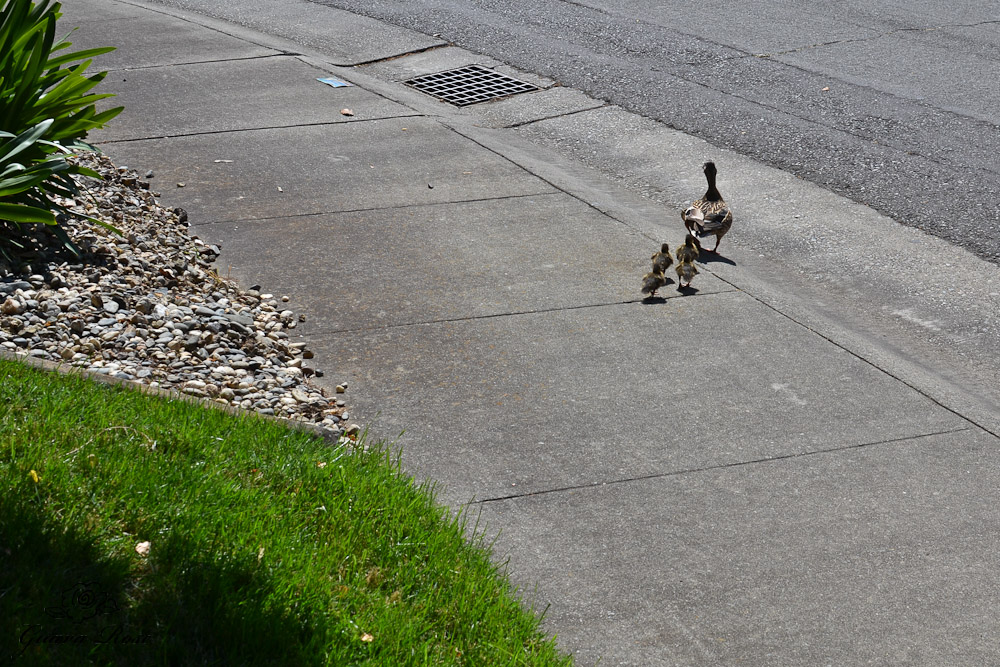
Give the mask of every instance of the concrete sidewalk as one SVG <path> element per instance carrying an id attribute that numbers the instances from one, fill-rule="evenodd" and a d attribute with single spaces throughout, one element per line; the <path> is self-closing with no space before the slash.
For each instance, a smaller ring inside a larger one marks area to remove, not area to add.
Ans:
<path id="1" fill-rule="evenodd" d="M 1000 662 L 997 489 L 1000 482 L 997 337 L 1000 279 L 997 268 L 909 229 L 890 227 L 867 209 L 544 80 L 418 34 L 307 2 L 260 0 L 215 17 L 129 0 L 75 0 L 64 4 L 64 27 L 79 25 L 73 46 L 117 45 L 97 66 L 112 70 L 103 85 L 127 111 L 93 138 L 120 165 L 152 171 L 161 202 L 186 208 L 199 237 L 222 246 L 220 272 L 290 298 L 308 320 L 299 330 L 331 385 L 347 381 L 352 420 L 403 446 L 406 468 L 438 482 L 442 501 L 480 513 L 515 581 L 546 615 L 546 627 L 582 665 L 990 664 Z M 684 297 L 670 285 L 652 302 L 640 301 L 639 282 L 659 242 L 680 243 L 679 204 L 704 192 L 700 163 L 713 157 L 720 166 L 720 187 L 737 211 L 736 227 Z M 459 110 L 402 85 L 402 80 L 471 63 L 492 67 L 537 84 L 541 91 Z M 961 266 L 961 285 L 940 266 L 922 263 L 924 257 Z M 316 80 L 330 74 L 355 85 L 334 89 Z M 955 316 L 926 314 L 945 301 Z"/>

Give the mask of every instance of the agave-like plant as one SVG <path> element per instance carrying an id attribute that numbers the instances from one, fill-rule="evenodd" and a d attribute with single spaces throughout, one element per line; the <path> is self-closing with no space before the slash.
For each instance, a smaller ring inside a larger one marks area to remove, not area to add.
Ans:
<path id="1" fill-rule="evenodd" d="M 79 150 L 94 150 L 84 139 L 90 130 L 99 128 L 122 111 L 122 106 L 97 112 L 96 102 L 113 95 L 90 92 L 105 78 L 107 72 L 84 75 L 94 57 L 112 51 L 114 47 L 102 47 L 55 55 L 71 46 L 68 34 L 57 41 L 55 36 L 61 5 L 47 0 L 6 0 L 0 13 L 0 253 L 9 258 L 10 245 L 16 247 L 21 225 L 41 223 L 51 226 L 69 249 L 75 250 L 53 211 L 61 211 L 51 196 L 73 196 L 78 190 L 72 175 L 99 177 L 97 173 L 66 160 L 67 156 Z"/>
<path id="2" fill-rule="evenodd" d="M 66 161 L 56 157 L 26 166 L 20 162 L 14 161 L 18 154 L 35 144 L 51 125 L 53 120 L 48 119 L 18 136 L 5 131 L 0 131 L 0 140 L 6 140 L 0 146 L 0 218 L 19 223 L 31 223 L 56 224 L 56 217 L 48 207 L 40 207 L 36 204 L 49 203 L 37 201 L 41 196 L 34 190 L 45 181 L 60 173 L 65 172 L 69 166 Z"/>

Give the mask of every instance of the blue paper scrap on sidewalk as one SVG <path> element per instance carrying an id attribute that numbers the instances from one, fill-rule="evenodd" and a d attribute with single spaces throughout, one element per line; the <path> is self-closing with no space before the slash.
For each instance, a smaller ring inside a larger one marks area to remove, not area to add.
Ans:
<path id="1" fill-rule="evenodd" d="M 333 87 L 343 87 L 352 86 L 353 84 L 335 78 L 329 77 L 323 78 L 317 78 L 317 80 Z"/>

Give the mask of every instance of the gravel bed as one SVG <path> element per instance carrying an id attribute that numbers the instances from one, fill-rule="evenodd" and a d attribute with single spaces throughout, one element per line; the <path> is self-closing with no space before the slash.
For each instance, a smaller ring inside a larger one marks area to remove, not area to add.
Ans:
<path id="1" fill-rule="evenodd" d="M 102 174 L 103 180 L 80 178 L 81 194 L 74 199 L 59 201 L 71 210 L 115 225 L 121 236 L 91 222 L 69 219 L 62 224 L 83 255 L 78 258 L 64 249 L 54 235 L 44 230 L 34 235 L 28 248 L 19 254 L 20 266 L 0 265 L 0 349 L 64 363 L 94 372 L 156 387 L 166 388 L 264 414 L 313 423 L 338 435 L 354 435 L 359 427 L 347 423 L 343 383 L 332 392 L 316 386 L 310 378 L 322 376 L 304 342 L 295 342 L 290 334 L 305 318 L 286 307 L 287 297 L 276 297 L 255 289 L 244 289 L 220 276 L 212 264 L 220 251 L 189 233 L 186 212 L 161 206 L 145 181 L 133 170 L 115 166 L 105 155 L 86 154 L 74 159 Z"/>

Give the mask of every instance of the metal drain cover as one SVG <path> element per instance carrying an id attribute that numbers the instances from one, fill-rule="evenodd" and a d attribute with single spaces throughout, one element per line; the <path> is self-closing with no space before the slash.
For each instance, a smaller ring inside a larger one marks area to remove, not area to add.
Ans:
<path id="1" fill-rule="evenodd" d="M 540 90 L 535 86 L 478 65 L 471 65 L 458 69 L 422 76 L 404 82 L 408 85 L 457 106 L 465 106 L 515 94 Z"/>

